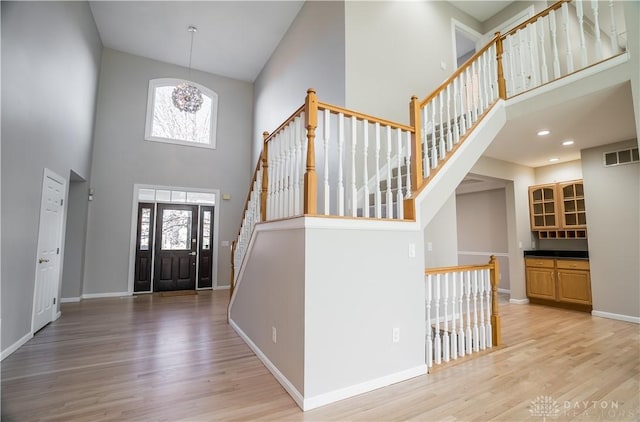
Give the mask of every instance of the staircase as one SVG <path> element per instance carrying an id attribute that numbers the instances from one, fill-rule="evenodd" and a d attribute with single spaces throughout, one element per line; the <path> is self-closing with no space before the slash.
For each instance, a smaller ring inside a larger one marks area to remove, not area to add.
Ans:
<path id="1" fill-rule="evenodd" d="M 457 275 L 472 269 L 430 269 L 441 275 L 425 279 L 423 230 L 507 122 L 507 104 L 540 88 L 549 90 L 553 82 L 576 77 L 582 69 L 593 69 L 611 59 L 623 55 L 617 45 L 616 25 L 609 27 L 610 43 L 606 49 L 599 31 L 592 43 L 585 42 L 583 23 L 586 3 L 560 1 L 507 33 L 498 34 L 423 101 L 414 96 L 409 102 L 409 126 L 319 101 L 315 91 L 309 88 L 304 103 L 271 134 L 265 133 L 263 151 L 251 182 L 238 239 L 233 243 L 231 293 L 228 316 L 230 324 L 260 358 L 302 409 L 306 410 L 425 373 L 428 366 L 465 351 L 474 352 L 500 343 L 500 322 L 497 307 L 497 280 L 476 283 Z M 447 323 L 463 313 L 460 303 L 481 300 L 481 308 L 466 313 L 465 323 L 469 325 L 475 312 L 477 326 L 469 326 L 470 347 L 451 343 Z M 449 280 L 454 290 L 458 280 L 467 280 L 457 296 L 449 296 Z M 576 46 L 569 36 L 575 21 L 582 40 Z M 444 315 L 432 315 L 431 303 L 438 309 L 442 292 Z M 490 264 L 476 270 L 483 274 L 496 270 Z M 563 44 L 568 49 L 563 56 L 557 48 Z M 597 15 L 598 2 L 588 2 Z M 442 344 L 452 345 L 446 352 Z"/>

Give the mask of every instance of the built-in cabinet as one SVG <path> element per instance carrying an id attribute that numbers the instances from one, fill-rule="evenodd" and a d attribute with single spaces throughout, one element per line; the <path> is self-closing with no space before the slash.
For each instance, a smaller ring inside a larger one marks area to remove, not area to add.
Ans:
<path id="1" fill-rule="evenodd" d="M 590 310 L 592 304 L 589 260 L 583 259 L 569 259 L 549 258 L 529 257 L 525 259 L 526 279 L 526 289 L 528 298 L 533 302 L 540 300 L 547 304 L 569 304 L 583 310 Z"/>
<path id="2" fill-rule="evenodd" d="M 540 239 L 565 238 L 586 238 L 587 234 L 585 201 L 584 200 L 584 188 L 582 179 L 560 183 L 538 185 L 529 187 L 529 197 L 531 230 L 537 232 Z"/>

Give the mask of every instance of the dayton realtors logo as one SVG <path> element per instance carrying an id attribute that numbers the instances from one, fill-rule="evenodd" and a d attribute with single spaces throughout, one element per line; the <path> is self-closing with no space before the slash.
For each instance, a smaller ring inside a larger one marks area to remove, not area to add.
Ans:
<path id="1" fill-rule="evenodd" d="M 564 401 L 560 404 L 550 396 L 539 396 L 530 402 L 529 409 L 531 416 L 542 417 L 544 422 L 548 418 L 555 418 L 559 416 L 568 417 L 578 417 L 599 420 L 636 420 L 640 414 L 640 409 L 620 409 L 620 403 L 617 401 Z"/>
<path id="2" fill-rule="evenodd" d="M 538 396 L 534 400 L 530 402 L 529 411 L 532 416 L 542 417 L 544 422 L 547 417 L 557 417 L 560 413 L 560 408 L 557 402 L 550 396 Z"/>

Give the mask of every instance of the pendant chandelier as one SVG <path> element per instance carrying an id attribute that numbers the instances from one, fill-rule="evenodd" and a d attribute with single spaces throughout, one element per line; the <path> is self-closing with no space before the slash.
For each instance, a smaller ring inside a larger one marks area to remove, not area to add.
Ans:
<path id="1" fill-rule="evenodd" d="M 172 99 L 173 105 L 181 111 L 191 113 L 195 113 L 201 108 L 203 101 L 202 93 L 198 88 L 185 81 L 175 87 L 172 93 Z M 194 26 L 189 26 L 187 31 L 191 32 L 191 42 L 189 56 L 189 63 L 188 67 L 189 71 L 189 79 L 191 74 L 191 64 L 194 34 L 198 29 Z"/>

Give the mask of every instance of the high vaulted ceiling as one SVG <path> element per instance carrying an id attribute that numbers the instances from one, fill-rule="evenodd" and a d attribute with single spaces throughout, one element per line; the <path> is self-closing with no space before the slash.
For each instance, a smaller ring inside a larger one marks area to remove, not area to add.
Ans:
<path id="1" fill-rule="evenodd" d="M 187 66 L 189 57 L 190 35 L 187 29 L 190 25 L 196 26 L 198 30 L 194 37 L 192 68 L 237 79 L 253 82 L 279 43 L 302 6 L 304 1 L 91 1 L 90 5 L 100 36 L 105 47 L 164 62 Z"/>

